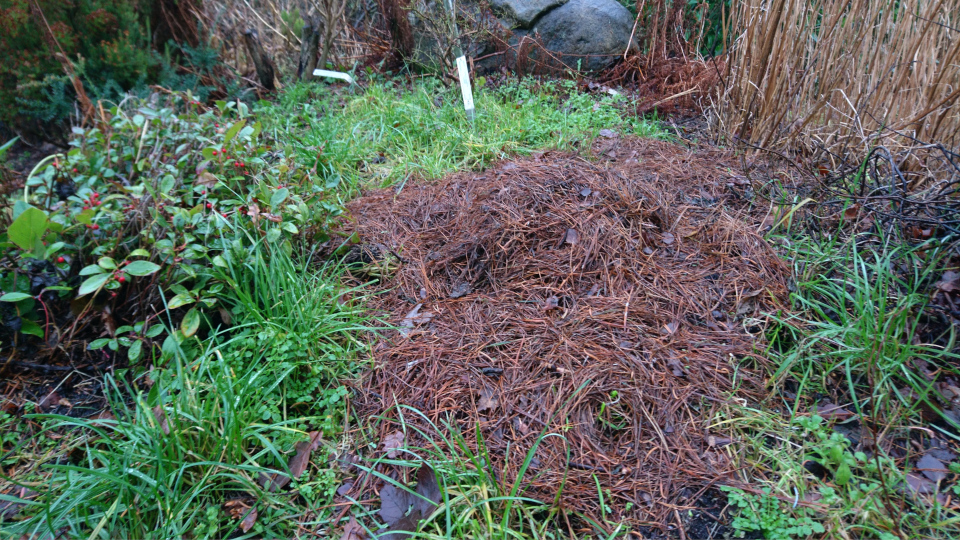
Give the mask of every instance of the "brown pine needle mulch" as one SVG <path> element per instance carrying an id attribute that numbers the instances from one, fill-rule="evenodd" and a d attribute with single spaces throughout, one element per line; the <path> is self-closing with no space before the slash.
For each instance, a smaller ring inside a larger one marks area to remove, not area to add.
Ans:
<path id="1" fill-rule="evenodd" d="M 599 521 L 597 480 L 604 491 L 614 520 L 665 527 L 711 486 L 736 483 L 736 444 L 708 430 L 720 405 L 734 398 L 761 399 L 765 314 L 779 309 L 786 296 L 787 269 L 757 232 L 764 210 L 748 214 L 742 196 L 748 185 L 735 158 L 716 149 L 686 147 L 660 141 L 613 138 L 599 139 L 593 149 L 600 162 L 556 151 L 498 165 L 484 172 L 456 174 L 442 180 L 371 192 L 349 204 L 353 229 L 370 252 L 393 252 L 402 259 L 399 268 L 374 286 L 373 305 L 401 330 L 386 330 L 374 351 L 376 366 L 361 382 L 356 405 L 361 416 L 397 418 L 397 403 L 421 410 L 434 426 L 408 413 L 404 420 L 429 433 L 450 421 L 474 447 L 477 424 L 504 485 L 511 486 L 527 452 L 544 432 L 562 435 L 543 439 L 523 480 L 524 495 L 551 502 L 562 484 L 561 505 Z M 398 429 L 396 424 L 383 423 L 381 439 Z"/>

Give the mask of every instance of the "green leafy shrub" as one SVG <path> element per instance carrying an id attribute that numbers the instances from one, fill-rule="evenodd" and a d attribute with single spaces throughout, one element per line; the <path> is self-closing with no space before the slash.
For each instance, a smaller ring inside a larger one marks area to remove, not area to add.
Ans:
<path id="1" fill-rule="evenodd" d="M 200 329 L 200 311 L 219 309 L 218 298 L 224 286 L 212 269 L 243 263 L 252 256 L 252 247 L 264 241 L 289 254 L 295 237 L 324 238 L 327 221 L 342 212 L 338 193 L 280 149 L 261 141 L 260 126 L 241 103 L 217 102 L 216 108 L 206 109 L 189 95 L 171 96 L 160 109 L 134 102 L 128 109 L 111 108 L 109 123 L 89 130 L 75 129 L 69 153 L 46 158 L 29 178 L 22 198 L 14 206 L 14 219 L 0 245 L 17 266 L 0 271 L 2 293 L 17 293 L 0 299 L 15 304 L 28 334 L 44 335 L 38 328 L 41 318 L 31 301 L 59 304 L 74 294 L 89 301 L 89 308 L 118 307 L 135 292 L 143 295 L 148 304 L 160 305 L 156 285 L 168 292 L 170 309 L 187 308 L 180 330 L 188 337 Z M 125 341 L 95 343 L 113 348 Z M 133 347 L 129 355 L 139 357 L 143 349 Z M 133 327 L 133 321 L 117 321 Z"/>

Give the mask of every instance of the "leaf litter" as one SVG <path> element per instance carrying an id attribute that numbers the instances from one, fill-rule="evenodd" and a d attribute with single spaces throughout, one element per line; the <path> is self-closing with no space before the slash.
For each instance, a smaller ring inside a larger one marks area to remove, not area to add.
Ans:
<path id="1" fill-rule="evenodd" d="M 409 182 L 399 194 L 393 189 L 374 190 L 347 205 L 355 221 L 344 220 L 341 232 L 403 254 L 405 264 L 373 284 L 372 306 L 395 326 L 407 326 L 407 334 L 393 334 L 374 350 L 376 368 L 356 383 L 358 414 L 385 418 L 380 435 L 384 450 L 427 443 L 421 438 L 397 439 L 398 404 L 414 407 L 426 416 L 404 415 L 417 433 L 430 433 L 450 421 L 476 452 L 478 429 L 504 485 L 513 484 L 523 463 L 514 456 L 525 454 L 543 433 L 564 434 L 543 439 L 523 482 L 524 496 L 553 501 L 561 484 L 560 505 L 598 521 L 603 518 L 596 482 L 619 507 L 634 503 L 622 519 L 634 525 L 675 526 L 675 508 L 695 504 L 700 493 L 717 483 L 738 486 L 736 461 L 726 453 L 713 450 L 730 442 L 726 435 L 706 428 L 729 396 L 760 402 L 765 395 L 762 378 L 765 314 L 786 307 L 788 269 L 759 234 L 764 211 L 753 212 L 743 203 L 745 187 L 732 180 L 742 175 L 737 158 L 712 148 L 685 148 L 669 142 L 621 138 L 616 158 L 593 162 L 568 153 L 550 152 L 503 164 L 479 173 L 458 173 L 438 182 Z M 399 528 L 412 513 L 413 498 L 406 491 L 384 486 L 380 491 L 385 521 Z M 435 315 L 414 333 L 408 324 L 422 310 Z"/>

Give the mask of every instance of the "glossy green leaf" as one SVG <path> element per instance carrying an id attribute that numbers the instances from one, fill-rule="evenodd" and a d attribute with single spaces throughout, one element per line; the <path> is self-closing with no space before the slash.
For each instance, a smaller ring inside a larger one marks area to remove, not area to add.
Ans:
<path id="1" fill-rule="evenodd" d="M 106 346 L 111 340 L 110 338 L 101 338 L 91 342 L 88 346 L 88 350 L 95 350 L 100 349 Z"/>
<path id="2" fill-rule="evenodd" d="M 149 338 L 155 338 L 161 334 L 166 329 L 161 325 L 157 324 L 150 327 L 147 331 L 145 335 Z"/>
<path id="3" fill-rule="evenodd" d="M 168 305 L 168 309 L 174 309 L 188 305 L 194 303 L 195 299 L 189 295 L 185 294 L 178 294 L 171 299 Z"/>
<path id="4" fill-rule="evenodd" d="M 155 274 L 160 268 L 160 266 L 154 263 L 147 261 L 138 260 L 132 262 L 124 268 L 125 272 L 135 276 L 145 276 Z"/>
<path id="5" fill-rule="evenodd" d="M 136 339 L 131 345 L 128 350 L 128 358 L 131 362 L 135 362 L 140 358 L 142 349 L 142 342 Z"/>
<path id="6" fill-rule="evenodd" d="M 286 188 L 282 188 L 275 191 L 271 196 L 270 205 L 275 208 L 286 200 L 289 194 L 289 190 Z"/>
<path id="7" fill-rule="evenodd" d="M 850 466 L 846 463 L 841 463 L 838 468 L 834 478 L 835 483 L 840 486 L 846 485 L 852 478 L 852 472 Z"/>
<path id="8" fill-rule="evenodd" d="M 241 120 L 230 127 L 225 134 L 224 138 L 224 142 L 227 143 L 233 139 L 243 128 L 245 124 L 245 120 Z"/>
<path id="9" fill-rule="evenodd" d="M 25 319 L 21 319 L 21 327 L 20 332 L 24 334 L 33 335 L 40 338 L 44 338 L 44 333 L 43 329 L 40 325 L 33 321 Z"/>
<path id="10" fill-rule="evenodd" d="M 99 290 L 104 285 L 111 275 L 106 273 L 95 275 L 87 279 L 82 283 L 78 292 L 78 296 L 83 296 Z"/>
<path id="11" fill-rule="evenodd" d="M 104 273 L 104 269 L 97 265 L 90 265 L 85 267 L 78 273 L 82 276 L 84 276 Z"/>
<path id="12" fill-rule="evenodd" d="M 191 308 L 184 317 L 181 323 L 181 332 L 186 337 L 190 337 L 196 334 L 200 324 L 200 312 L 195 308 Z"/>
<path id="13" fill-rule="evenodd" d="M 8 230 L 8 238 L 24 251 L 35 251 L 38 245 L 42 247 L 42 238 L 47 229 L 47 217 L 45 213 L 35 207 L 30 207 L 24 211 L 10 226 Z"/>
<path id="14" fill-rule="evenodd" d="M 30 298 L 32 298 L 32 296 L 28 294 L 20 292 L 11 292 L 0 296 L 0 302 L 16 302 Z"/>

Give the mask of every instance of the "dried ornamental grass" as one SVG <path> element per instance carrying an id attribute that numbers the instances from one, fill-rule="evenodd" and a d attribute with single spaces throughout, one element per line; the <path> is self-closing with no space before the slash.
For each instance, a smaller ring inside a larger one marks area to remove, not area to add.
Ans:
<path id="1" fill-rule="evenodd" d="M 960 0 L 919 1 L 865 0 L 834 2 L 819 0 L 746 0 L 734 3 L 730 34 L 735 37 L 718 107 L 725 132 L 757 146 L 779 148 L 795 143 L 809 150 L 823 149 L 840 156 L 849 151 L 858 156 L 866 155 L 873 146 L 882 144 L 893 149 L 914 145 L 912 138 L 941 143 L 948 148 L 957 148 L 960 143 Z"/>

